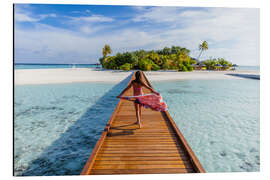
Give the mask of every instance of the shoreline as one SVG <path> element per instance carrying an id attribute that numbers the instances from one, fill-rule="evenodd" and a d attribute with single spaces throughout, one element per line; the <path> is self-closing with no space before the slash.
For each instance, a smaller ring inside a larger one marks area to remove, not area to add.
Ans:
<path id="1" fill-rule="evenodd" d="M 48 84 L 54 84 L 75 83 L 98 82 L 119 82 L 123 80 L 134 71 L 109 70 L 84 68 L 77 68 L 73 69 L 65 68 L 59 68 L 55 69 L 14 69 L 14 85 L 25 85 Z M 154 82 L 157 81 L 164 81 L 187 80 L 194 80 L 235 79 L 251 78 L 260 79 L 260 72 L 255 70 L 245 70 L 223 71 L 208 71 L 206 70 L 202 71 L 180 72 L 170 70 L 166 71 L 144 71 L 149 80 Z"/>

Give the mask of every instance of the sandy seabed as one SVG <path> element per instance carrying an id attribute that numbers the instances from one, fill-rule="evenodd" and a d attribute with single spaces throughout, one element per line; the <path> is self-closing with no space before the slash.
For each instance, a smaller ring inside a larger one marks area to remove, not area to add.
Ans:
<path id="1" fill-rule="evenodd" d="M 62 69 L 21 69 L 15 70 L 14 75 L 14 81 L 15 85 L 53 84 L 67 83 L 84 82 L 119 82 L 123 80 L 132 73 L 135 71 L 102 70 L 98 69 L 79 68 L 71 69 L 64 68 Z M 166 71 L 151 71 L 145 72 L 147 78 L 151 81 L 159 81 L 180 80 L 184 80 L 223 79 L 239 79 L 245 77 L 252 76 L 259 77 L 259 71 L 249 70 L 236 70 L 232 71 L 198 71 L 188 72 Z"/>

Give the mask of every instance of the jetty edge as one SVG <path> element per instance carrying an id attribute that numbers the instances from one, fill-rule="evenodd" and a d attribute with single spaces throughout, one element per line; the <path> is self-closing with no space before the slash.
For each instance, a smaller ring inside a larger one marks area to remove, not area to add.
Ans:
<path id="1" fill-rule="evenodd" d="M 134 103 L 126 100 L 120 99 L 109 120 L 106 125 L 89 158 L 81 172 L 81 175 L 101 175 L 124 174 L 167 174 L 171 173 L 175 174 L 180 173 L 205 173 L 204 169 L 181 132 L 170 115 L 168 111 L 159 112 L 143 108 L 142 113 L 142 128 L 139 129 L 137 124 L 134 124 L 136 119 Z M 153 88 L 143 72 L 142 73 L 142 79 L 144 83 Z M 133 95 L 133 90 L 131 88 L 122 95 L 126 96 Z M 128 86 L 135 77 L 135 72 L 127 85 Z M 149 93 L 149 90 L 143 89 L 144 93 Z"/>

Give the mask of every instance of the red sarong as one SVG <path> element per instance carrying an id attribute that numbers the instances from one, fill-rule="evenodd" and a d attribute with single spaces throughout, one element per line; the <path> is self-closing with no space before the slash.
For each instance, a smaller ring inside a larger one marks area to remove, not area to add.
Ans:
<path id="1" fill-rule="evenodd" d="M 145 95 L 131 96 L 126 96 L 120 97 L 127 100 L 134 101 L 139 104 L 146 108 L 151 108 L 152 110 L 159 111 L 167 111 L 167 107 L 166 103 L 163 102 L 162 97 L 161 95 L 151 94 L 143 94 Z"/>

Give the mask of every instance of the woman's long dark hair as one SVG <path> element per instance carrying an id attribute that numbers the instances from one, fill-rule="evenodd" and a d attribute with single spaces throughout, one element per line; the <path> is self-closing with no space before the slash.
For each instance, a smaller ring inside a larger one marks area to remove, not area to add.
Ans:
<path id="1" fill-rule="evenodd" d="M 135 74 L 135 79 L 132 81 L 134 82 L 142 84 L 143 83 L 141 79 L 141 71 L 136 71 Z"/>

